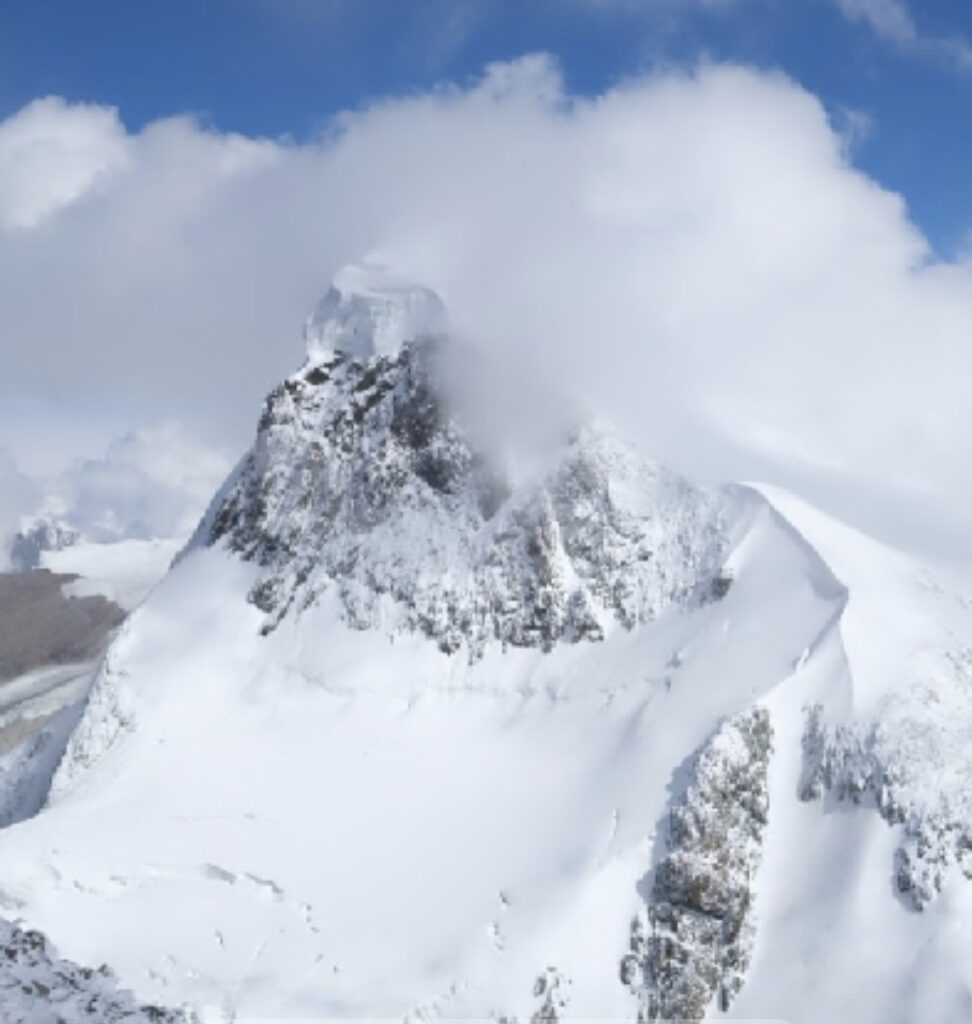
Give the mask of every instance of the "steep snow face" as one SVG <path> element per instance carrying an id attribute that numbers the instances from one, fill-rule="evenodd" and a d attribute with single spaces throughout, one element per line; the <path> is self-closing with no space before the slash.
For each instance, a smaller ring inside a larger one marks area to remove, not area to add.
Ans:
<path id="1" fill-rule="evenodd" d="M 336 353 L 342 353 L 357 359 L 367 360 L 375 356 L 395 357 L 405 342 L 421 337 L 437 337 L 446 331 L 446 314 L 444 305 L 435 293 L 400 276 L 381 264 L 366 263 L 344 267 L 336 276 L 327 294 L 306 322 L 304 332 L 309 362 L 313 364 Z"/>
<path id="2" fill-rule="evenodd" d="M 254 447 L 209 512 L 195 543 L 222 544 L 261 568 L 249 597 L 268 616 L 264 627 L 271 630 L 291 608 L 304 609 L 334 590 L 348 622 L 357 628 L 412 629 L 433 638 L 446 653 L 464 647 L 476 658 L 488 642 L 546 648 L 558 641 L 599 640 L 617 623 L 629 628 L 654 618 L 670 603 L 709 600 L 724 582 L 715 582 L 726 551 L 730 505 L 725 498 L 702 491 L 648 461 L 603 430 L 585 424 L 570 431 L 538 476 L 514 488 L 501 468 L 474 447 L 450 405 L 440 375 L 440 341 L 407 341 L 396 355 L 360 360 L 339 351 L 320 358 L 276 389 L 267 400 Z"/>

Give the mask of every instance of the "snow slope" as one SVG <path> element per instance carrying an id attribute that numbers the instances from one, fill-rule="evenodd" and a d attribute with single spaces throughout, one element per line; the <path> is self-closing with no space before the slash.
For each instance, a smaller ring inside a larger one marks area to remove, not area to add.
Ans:
<path id="1" fill-rule="evenodd" d="M 638 885 L 653 865 L 656 831 L 686 757 L 703 744 L 722 717 L 743 709 L 785 677 L 832 617 L 834 598 L 807 580 L 811 557 L 760 501 L 741 493 L 732 563 L 736 579 L 725 599 L 690 610 L 672 609 L 648 629 L 615 629 L 600 643 L 562 644 L 551 650 L 490 648 L 478 661 L 443 652 L 422 635 L 353 630 L 342 620 L 337 600 L 326 601 L 261 637 L 261 613 L 244 599 L 254 570 L 218 549 L 193 551 L 122 628 L 46 812 L 6 833 L 1 887 L 25 906 L 24 914 L 80 963 L 104 959 L 144 999 L 211 1006 L 246 1016 L 396 1017 L 434 1007 L 446 1015 L 531 1014 L 535 980 L 551 964 L 568 980 L 572 1015 L 632 1016 L 637 1000 L 617 980 L 632 920 L 644 907 Z"/>
<path id="2" fill-rule="evenodd" d="M 122 628 L 102 666 L 41 813 L 4 831 L 0 906 L 47 934 L 76 963 L 107 963 L 142 1002 L 195 1006 L 204 1020 L 698 1017 L 873 1022 L 969 1019 L 969 886 L 962 871 L 968 800 L 969 604 L 938 586 L 925 570 L 777 491 L 740 487 L 708 495 L 598 433 L 573 432 L 530 479 L 513 479 L 483 463 L 424 361 L 431 350 L 412 336 L 413 293 L 345 275 L 330 306 L 389 332 L 396 344 L 371 346 L 318 322 L 307 365 L 269 397 L 255 446 L 218 494 L 192 545 Z"/>
<path id="3" fill-rule="evenodd" d="M 963 1021 L 972 1014 L 972 968 L 968 956 L 972 911 L 972 888 L 960 867 L 962 839 L 970 827 L 969 798 L 972 769 L 968 752 L 972 687 L 966 656 L 972 636 L 972 601 L 942 585 L 926 567 L 838 523 L 790 495 L 762 487 L 763 492 L 816 549 L 848 590 L 847 606 L 819 650 L 766 701 L 777 731 L 777 753 L 771 769 L 770 812 L 757 904 L 760 931 L 751 975 L 734 1009 L 741 1015 L 781 1015 L 793 1020 Z M 835 758 L 830 779 L 820 776 L 819 736 L 813 725 L 815 707 Z M 924 897 L 915 899 L 914 878 L 929 885 Z M 944 842 L 919 842 L 916 837 L 935 837 L 944 830 Z M 903 863 L 902 849 L 911 851 L 911 867 Z"/>
<path id="4" fill-rule="evenodd" d="M 76 574 L 79 578 L 65 587 L 65 595 L 81 597 L 100 594 L 128 611 L 138 606 L 164 576 L 183 544 L 181 539 L 126 539 L 110 542 L 81 541 L 63 549 L 46 551 L 41 556 L 41 564 L 56 573 Z"/>

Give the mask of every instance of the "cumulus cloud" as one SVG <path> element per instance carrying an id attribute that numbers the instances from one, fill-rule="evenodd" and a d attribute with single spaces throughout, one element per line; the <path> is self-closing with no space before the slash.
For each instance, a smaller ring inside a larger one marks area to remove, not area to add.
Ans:
<path id="1" fill-rule="evenodd" d="M 0 571 L 8 567 L 11 545 L 17 532 L 40 522 L 53 522 L 81 535 L 86 541 L 109 542 L 132 539 L 184 539 L 189 536 L 230 466 L 225 454 L 200 442 L 175 422 L 129 431 L 113 439 L 99 455 L 71 461 L 63 471 L 53 476 L 24 472 L 9 453 L 0 447 Z"/>
<path id="2" fill-rule="evenodd" d="M 187 537 L 191 532 L 229 467 L 224 456 L 189 437 L 181 426 L 170 423 L 156 427 L 133 430 L 114 440 L 102 456 L 76 461 L 56 480 L 48 505 L 57 518 L 94 541 Z"/>
<path id="3" fill-rule="evenodd" d="M 476 82 L 383 101 L 337 118 L 311 143 L 253 140 L 219 133 L 181 116 L 127 134 L 109 110 L 99 123 L 106 140 L 121 138 L 126 159 L 33 223 L 0 228 L 0 431 L 4 395 L 33 394 L 59 416 L 83 419 L 95 405 L 122 423 L 171 416 L 239 447 L 250 434 L 262 393 L 300 358 L 299 325 L 339 264 L 371 253 L 441 290 L 465 339 L 527 362 L 532 372 L 583 391 L 663 460 L 713 480 L 766 475 L 859 514 L 913 509 L 917 524 L 972 501 L 972 407 L 966 398 L 972 307 L 969 263 L 938 261 L 910 220 L 903 200 L 853 168 L 846 134 L 814 97 L 781 75 L 722 65 L 632 79 L 592 99 L 569 95 L 552 61 L 533 57 L 492 67 Z M 18 210 L 17 190 L 6 190 L 0 208 Z"/>
<path id="4" fill-rule="evenodd" d="M 111 175 L 125 167 L 128 157 L 128 139 L 113 110 L 91 105 L 69 105 L 56 96 L 32 102 L 0 125 L 0 227 L 10 229 L 35 227 L 51 214 L 77 200 Z"/>

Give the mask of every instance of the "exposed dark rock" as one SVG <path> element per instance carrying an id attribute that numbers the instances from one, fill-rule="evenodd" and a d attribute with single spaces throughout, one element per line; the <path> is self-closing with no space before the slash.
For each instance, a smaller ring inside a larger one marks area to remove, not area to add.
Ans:
<path id="1" fill-rule="evenodd" d="M 223 544 L 264 569 L 249 597 L 267 616 L 265 630 L 272 630 L 289 608 L 305 608 L 330 586 L 336 588 L 349 624 L 364 629 L 379 622 L 422 631 L 450 653 L 465 645 L 474 657 L 487 641 L 548 648 L 558 641 L 599 640 L 612 619 L 627 627 L 655 616 L 666 604 L 695 596 L 701 582 L 716 575 L 724 550 L 719 501 L 634 456 L 608 436 L 586 427 L 564 441 L 562 456 L 544 477 L 516 490 L 495 463 L 475 448 L 453 412 L 440 379 L 440 338 L 407 343 L 397 353 L 360 360 L 332 352 L 274 390 L 266 401 L 255 445 L 211 509 L 195 542 Z"/>
<path id="2" fill-rule="evenodd" d="M 698 755 L 687 790 L 671 809 L 666 854 L 656 868 L 649 906 L 650 932 L 646 940 L 632 930 L 631 954 L 622 961 L 622 979 L 639 977 L 637 958 L 645 950 L 640 972 L 644 980 L 645 1016 L 652 1021 L 701 1020 L 715 995 L 724 1012 L 742 986 L 750 959 L 754 926 L 752 918 L 753 878 L 761 860 L 763 835 L 768 813 L 767 771 L 772 750 L 772 730 L 767 710 L 757 707 L 726 722 Z"/>
<path id="3" fill-rule="evenodd" d="M 145 1024 L 194 1024 L 196 1017 L 189 1011 L 139 1004 L 131 993 L 121 988 L 107 966 L 92 969 L 61 959 L 40 932 L 25 929 L 0 919 L 0 1019 L 6 1024 Z"/>
<path id="4" fill-rule="evenodd" d="M 102 596 L 65 597 L 62 587 L 77 577 L 52 573 L 46 569 L 20 573 L 0 573 L 0 683 L 38 668 L 90 660 L 100 654 L 108 634 L 126 617 L 123 610 Z"/>
<path id="5" fill-rule="evenodd" d="M 567 1007 L 568 1002 L 566 989 L 569 985 L 569 981 L 565 981 L 557 969 L 549 966 L 537 979 L 534 984 L 533 995 L 539 1001 L 539 1005 L 530 1018 L 531 1024 L 557 1024 Z"/>

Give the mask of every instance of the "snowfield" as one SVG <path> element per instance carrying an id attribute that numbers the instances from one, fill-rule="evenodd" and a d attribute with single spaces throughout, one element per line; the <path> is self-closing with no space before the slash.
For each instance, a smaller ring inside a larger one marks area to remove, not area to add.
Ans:
<path id="1" fill-rule="evenodd" d="M 107 964 L 140 1004 L 192 1008 L 203 1022 L 366 1019 L 746 1019 L 877 1024 L 970 1019 L 972 892 L 969 728 L 972 724 L 972 605 L 917 565 L 773 488 L 735 486 L 711 495 L 627 455 L 610 440 L 569 444 L 533 482 L 505 481 L 499 505 L 481 503 L 483 476 L 457 420 L 436 407 L 403 326 L 439 307 L 394 283 L 384 290 L 373 272 L 346 275 L 312 321 L 310 364 L 271 395 L 252 454 L 233 473 L 178 563 L 122 627 L 95 678 L 82 719 L 70 735 L 42 811 L 5 829 L 0 864 L 0 913 L 41 931 L 75 964 Z M 12 1017 L 21 998 L 0 961 L 0 1009 Z M 420 575 L 432 552 L 446 584 Z"/>
<path id="2" fill-rule="evenodd" d="M 494 648 L 472 663 L 464 653 L 446 655 L 424 636 L 353 630 L 343 622 L 338 601 L 323 602 L 261 637 L 261 614 L 245 600 L 253 569 L 217 549 L 200 549 L 188 556 L 122 628 L 56 779 L 50 807 L 7 832 L 0 884 L 31 924 L 54 937 L 64 954 L 81 963 L 106 961 L 142 999 L 176 1005 L 184 1001 L 243 1018 L 402 1017 L 425 1010 L 447 1016 L 531 1015 L 535 981 L 550 964 L 569 981 L 569 1015 L 633 1017 L 638 998 L 618 980 L 632 920 L 645 913 L 644 882 L 661 850 L 656 836 L 687 759 L 722 721 L 773 690 L 826 628 L 842 593 L 813 578 L 815 559 L 763 503 L 743 491 L 731 564 L 736 578 L 725 599 L 689 611 L 673 609 L 643 630 L 614 629 L 601 643 L 562 644 L 551 650 Z"/>
<path id="3" fill-rule="evenodd" d="M 79 578 L 65 588 L 65 595 L 82 597 L 100 594 L 129 611 L 138 606 L 165 574 L 183 544 L 180 539 L 154 539 L 148 540 L 127 539 L 111 542 L 79 542 L 63 549 L 43 552 L 40 563 L 55 572 L 76 574 Z"/>

